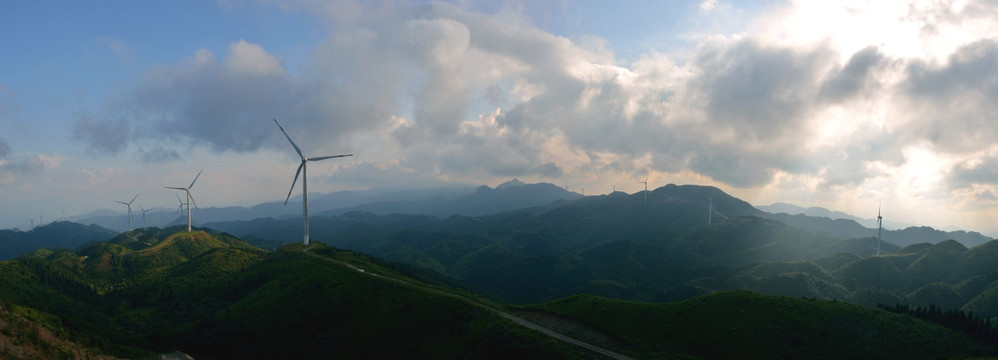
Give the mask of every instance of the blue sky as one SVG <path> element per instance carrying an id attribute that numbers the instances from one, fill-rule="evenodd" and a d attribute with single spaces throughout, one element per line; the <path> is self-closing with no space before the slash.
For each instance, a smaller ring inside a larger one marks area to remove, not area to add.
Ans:
<path id="1" fill-rule="evenodd" d="M 207 169 L 194 190 L 200 206 L 233 206 L 280 200 L 287 191 L 296 164 L 293 152 L 270 119 L 278 118 L 307 154 L 314 156 L 350 152 L 358 156 L 310 167 L 310 190 L 320 192 L 377 187 L 402 188 L 457 183 L 496 185 L 511 178 L 587 188 L 587 194 L 641 190 L 640 180 L 649 176 L 652 188 L 675 182 L 714 185 L 755 204 L 786 202 L 807 206 L 821 206 L 869 217 L 878 203 L 897 221 L 998 233 L 998 144 L 998 74 L 998 8 L 986 1 L 809 2 L 751 1 L 662 2 L 544 1 L 367 2 L 304 1 L 130 2 L 32 2 L 4 4 L 0 16 L 0 203 L 0 227 L 25 227 L 28 217 L 70 215 L 120 207 L 112 202 L 143 193 L 136 202 L 146 208 L 169 207 L 177 200 L 163 186 L 186 185 L 201 168 Z"/>

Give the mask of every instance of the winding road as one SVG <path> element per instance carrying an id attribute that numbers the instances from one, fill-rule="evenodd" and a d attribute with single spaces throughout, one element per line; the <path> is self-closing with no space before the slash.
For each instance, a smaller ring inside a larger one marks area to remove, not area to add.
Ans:
<path id="1" fill-rule="evenodd" d="M 520 325 L 529 329 L 537 331 L 545 335 L 601 356 L 612 359 L 623 360 L 632 360 L 626 356 L 606 349 L 565 335 L 505 311 L 459 294 L 438 289 L 419 283 L 400 278 L 390 277 L 370 272 L 347 262 L 322 256 L 311 252 L 314 245 L 309 244 L 303 251 L 306 255 L 323 260 L 331 262 L 350 268 L 367 275 L 400 283 L 408 286 L 412 286 L 428 292 L 457 299 L 469 304 L 491 311 Z"/>

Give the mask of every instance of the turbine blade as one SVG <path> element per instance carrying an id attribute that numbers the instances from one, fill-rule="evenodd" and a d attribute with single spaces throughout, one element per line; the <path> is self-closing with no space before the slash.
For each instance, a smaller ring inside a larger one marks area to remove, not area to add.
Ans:
<path id="1" fill-rule="evenodd" d="M 182 191 L 186 191 L 187 190 L 186 188 L 172 187 L 165 187 L 163 188 L 178 190 Z"/>
<path id="2" fill-rule="evenodd" d="M 193 196 L 188 190 L 188 194 L 192 203 L 194 204 L 196 211 L 200 212 L 199 211 L 199 209 Z"/>
<path id="3" fill-rule="evenodd" d="M 184 204 L 183 200 L 180 199 L 178 194 L 177 196 L 176 194 L 179 203 L 181 204 L 178 207 L 178 211 L 176 212 L 180 213 L 183 208 Z"/>
<path id="4" fill-rule="evenodd" d="M 134 197 L 133 198 L 128 204 L 130 205 L 131 204 L 135 201 L 140 194 L 140 193 L 138 194 Z"/>
<path id="5" fill-rule="evenodd" d="M 316 161 L 328 159 L 352 156 L 354 154 L 344 154 L 340 155 L 326 156 L 321 157 L 311 158 L 307 159 L 310 161 Z"/>
<path id="6" fill-rule="evenodd" d="M 303 160 L 300 165 L 297 171 L 287 197 L 285 202 L 284 205 L 286 205 L 295 186 L 297 179 L 306 163 L 307 162 Z"/>
<path id="7" fill-rule="evenodd" d="M 127 205 L 129 204 L 121 201 L 114 201 L 114 202 L 126 205 Z"/>
<path id="8" fill-rule="evenodd" d="M 277 121 L 278 120 L 274 119 L 275 123 L 279 128 L 291 144 L 302 159 L 306 159 L 305 158 L 302 152 L 298 146 L 290 137 L 283 128 Z"/>
<path id="9" fill-rule="evenodd" d="M 203 171 L 203 168 L 197 175 L 194 180 L 191 184 L 187 189 L 190 189 L 194 184 Z"/>

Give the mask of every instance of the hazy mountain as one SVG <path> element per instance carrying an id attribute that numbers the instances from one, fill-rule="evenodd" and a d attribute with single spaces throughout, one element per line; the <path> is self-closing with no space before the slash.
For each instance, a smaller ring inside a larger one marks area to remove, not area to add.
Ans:
<path id="1" fill-rule="evenodd" d="M 359 191 L 342 191 L 325 194 L 310 193 L 309 204 L 311 213 L 316 214 L 326 211 L 353 207 L 361 205 L 390 202 L 414 202 L 434 200 L 447 200 L 475 193 L 476 187 L 468 185 L 453 185 L 432 188 L 395 190 L 391 189 L 375 189 Z M 301 197 L 298 193 L 293 195 L 285 205 L 284 201 L 267 202 L 248 207 L 236 206 L 199 208 L 194 215 L 194 226 L 210 222 L 241 220 L 269 217 L 277 218 L 301 216 Z M 120 231 L 128 230 L 127 213 L 107 210 L 98 210 L 90 213 L 69 218 L 73 221 L 85 224 L 94 224 Z M 174 207 L 150 209 L 146 215 L 146 226 L 163 227 L 186 223 L 186 209 L 177 209 L 178 202 Z M 141 212 L 133 209 L 133 228 L 143 227 Z"/>
<path id="2" fill-rule="evenodd" d="M 787 203 L 778 202 L 773 204 L 756 206 L 757 208 L 766 212 L 775 214 L 784 213 L 792 215 L 801 214 L 813 217 L 826 217 L 832 219 L 842 219 L 854 221 L 866 228 L 877 228 L 877 218 L 863 218 L 839 211 L 835 211 L 820 207 L 809 207 L 807 208 Z M 893 221 L 889 217 L 884 219 L 883 224 L 884 228 L 889 229 L 901 229 L 918 225 L 908 223 Z"/>
<path id="3" fill-rule="evenodd" d="M 30 251 L 43 248 L 54 249 L 64 248 L 72 250 L 89 241 L 100 240 L 105 240 L 115 235 L 114 231 L 95 225 L 83 225 L 66 221 L 59 221 L 46 224 L 27 231 L 9 230 L 0 230 L 0 260 L 8 260 Z"/>
<path id="4" fill-rule="evenodd" d="M 784 203 L 778 203 L 767 206 L 757 206 L 766 213 L 762 217 L 778 220 L 792 226 L 824 233 L 841 238 L 853 238 L 873 236 L 877 236 L 877 228 L 876 219 L 864 219 L 844 213 L 817 207 L 806 208 Z M 900 230 L 890 230 L 888 225 L 902 226 L 902 223 L 890 223 L 885 221 L 882 237 L 887 241 L 902 246 L 925 242 L 936 243 L 951 239 L 956 240 L 967 246 L 974 246 L 982 244 L 994 239 L 977 232 L 959 231 L 944 231 L 922 226 L 907 226 Z"/>
<path id="5" fill-rule="evenodd" d="M 494 189 L 484 185 L 479 187 L 472 193 L 456 197 L 449 197 L 437 196 L 416 200 L 402 200 L 375 202 L 323 212 L 315 212 L 320 216 L 336 215 L 348 212 L 357 211 L 382 215 L 395 213 L 425 215 L 440 217 L 446 217 L 454 215 L 467 216 L 480 216 L 515 210 L 547 204 L 557 200 L 574 199 L 582 198 L 582 195 L 568 191 L 561 187 L 546 183 L 526 184 L 514 179 L 498 186 Z"/>
<path id="6" fill-rule="evenodd" d="M 506 301 L 529 302 L 546 300 L 581 292 L 646 301 L 677 300 L 725 288 L 705 285 L 694 291 L 684 284 L 695 279 L 733 273 L 736 268 L 757 263 L 821 258 L 843 252 L 866 256 L 876 252 L 876 240 L 870 238 L 844 239 L 788 226 L 780 222 L 756 217 L 764 213 L 714 187 L 668 185 L 649 192 L 629 195 L 621 193 L 557 201 L 541 206 L 487 216 L 438 218 L 425 215 L 379 215 L 357 212 L 330 217 L 317 216 L 310 219 L 311 237 L 338 247 L 362 252 L 387 259 L 421 266 L 472 284 Z M 258 219 L 251 221 L 212 223 L 211 227 L 244 237 L 263 246 L 300 241 L 301 219 Z M 531 185 L 521 185 L 501 190 L 484 188 L 470 196 L 491 196 L 501 191 L 531 190 Z M 882 244 L 884 253 L 896 252 L 900 247 Z M 715 212 L 712 225 L 707 224 L 711 201 Z"/>

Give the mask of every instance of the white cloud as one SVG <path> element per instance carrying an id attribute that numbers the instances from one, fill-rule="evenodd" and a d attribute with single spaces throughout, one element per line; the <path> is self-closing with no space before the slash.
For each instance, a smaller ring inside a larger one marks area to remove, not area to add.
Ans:
<path id="1" fill-rule="evenodd" d="M 886 195 L 902 201 L 907 196 L 984 196 L 997 193 L 987 175 L 993 172 L 993 153 L 979 151 L 998 140 L 998 126 L 992 121 L 998 113 L 998 40 L 998 12 L 990 2 L 795 2 L 767 7 L 762 15 L 736 34 L 691 34 L 698 43 L 680 58 L 666 53 L 650 53 L 629 64 L 620 64 L 607 40 L 590 36 L 567 39 L 534 28 L 517 7 L 506 7 L 497 15 L 470 12 L 446 3 L 307 2 L 278 4 L 282 9 L 320 14 L 329 24 L 330 36 L 317 47 L 299 75 L 288 73 L 277 54 L 244 39 L 232 43 L 221 61 L 211 51 L 199 50 L 188 60 L 156 69 L 99 115 L 79 116 L 73 132 L 97 153 L 123 153 L 139 139 L 167 137 L 176 146 L 204 146 L 216 152 L 252 152 L 264 148 L 288 150 L 269 119 L 277 116 L 307 153 L 350 151 L 365 154 L 362 167 L 344 168 L 356 178 L 383 169 L 452 181 L 489 182 L 501 177 L 525 176 L 557 182 L 561 176 L 591 179 L 675 175 L 734 187 L 736 192 L 773 196 L 774 189 L 836 205 Z M 148 162 L 175 159 L 179 151 L 165 147 L 136 148 Z M 703 12 L 735 11 L 727 2 L 701 1 Z M 953 160 L 970 156 L 977 162 L 960 163 Z"/>

